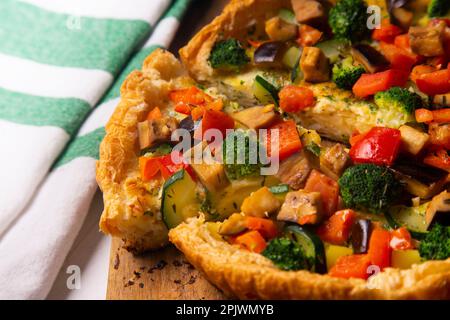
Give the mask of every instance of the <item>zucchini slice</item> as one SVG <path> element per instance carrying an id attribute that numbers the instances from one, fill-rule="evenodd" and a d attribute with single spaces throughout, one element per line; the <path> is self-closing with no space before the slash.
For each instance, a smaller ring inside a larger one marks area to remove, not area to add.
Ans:
<path id="1" fill-rule="evenodd" d="M 288 9 L 283 8 L 279 11 L 278 15 L 281 19 L 288 23 L 293 24 L 298 24 L 294 12 Z"/>
<path id="2" fill-rule="evenodd" d="M 265 105 L 274 103 L 277 107 L 279 101 L 278 94 L 279 90 L 273 85 L 259 75 L 258 74 L 255 78 L 253 88 L 253 92 L 258 101 Z"/>
<path id="3" fill-rule="evenodd" d="M 200 208 L 200 202 L 197 193 L 197 184 L 185 170 L 182 170 L 177 172 L 168 179 L 163 186 L 161 207 L 163 220 L 168 229 L 170 229 L 175 227 L 187 219 L 187 218 L 197 216 Z"/>
<path id="4" fill-rule="evenodd" d="M 312 258 L 315 264 L 311 267 L 311 271 L 323 274 L 327 272 L 327 268 L 325 255 L 325 251 L 323 243 L 321 240 L 314 232 L 310 231 L 303 227 L 296 225 L 290 225 L 286 227 L 284 232 L 286 236 L 300 244 L 303 249 L 306 256 Z"/>
<path id="5" fill-rule="evenodd" d="M 392 228 L 397 228 L 403 226 L 407 228 L 410 231 L 417 235 L 427 232 L 426 213 L 429 203 L 428 202 L 416 207 L 396 206 L 391 207 L 389 211 L 385 213 L 386 219 Z"/>
<path id="6" fill-rule="evenodd" d="M 285 184 L 278 184 L 280 185 L 275 185 L 269 188 L 269 189 L 274 195 L 277 198 L 281 201 L 284 202 L 286 195 L 290 190 L 289 185 Z"/>

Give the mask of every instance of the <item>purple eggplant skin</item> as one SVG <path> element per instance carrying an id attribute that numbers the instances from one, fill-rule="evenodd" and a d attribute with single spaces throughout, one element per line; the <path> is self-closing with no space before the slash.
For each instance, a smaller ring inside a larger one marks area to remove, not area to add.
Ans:
<path id="1" fill-rule="evenodd" d="M 255 64 L 281 64 L 280 61 L 285 50 L 285 44 L 279 41 L 272 41 L 270 42 L 266 42 L 262 44 L 255 50 L 254 55 L 254 60 L 253 58 Z"/>
<path id="2" fill-rule="evenodd" d="M 360 219 L 352 226 L 351 237 L 351 241 L 354 254 L 362 254 L 367 253 L 368 249 L 371 230 L 371 221 L 366 219 Z"/>

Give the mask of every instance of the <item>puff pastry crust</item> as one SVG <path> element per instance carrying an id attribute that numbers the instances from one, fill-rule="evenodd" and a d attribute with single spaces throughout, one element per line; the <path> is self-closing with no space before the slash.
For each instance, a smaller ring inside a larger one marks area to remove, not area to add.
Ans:
<path id="1" fill-rule="evenodd" d="M 224 11 L 209 24 L 193 37 L 187 45 L 180 50 L 180 58 L 191 76 L 197 81 L 214 83 L 216 74 L 209 64 L 208 59 L 212 48 L 216 42 L 222 38 L 226 38 L 233 37 L 244 41 L 248 29 L 251 25 L 257 35 L 263 32 L 266 19 L 273 16 L 278 12 L 280 8 L 289 8 L 291 5 L 289 0 L 232 0 L 224 9 Z"/>
<path id="2" fill-rule="evenodd" d="M 184 223 L 169 231 L 169 238 L 176 246 L 196 268 L 204 273 L 209 280 L 231 297 L 236 297 L 242 299 L 450 299 L 450 259 L 443 261 L 430 261 L 417 265 L 413 265 L 411 269 L 405 270 L 389 268 L 369 278 L 367 282 L 360 279 L 340 279 L 304 271 L 283 271 L 275 267 L 270 260 L 259 254 L 253 253 L 230 244 L 213 236 L 204 222 L 204 217 L 190 219 L 187 223 Z"/>
<path id="3" fill-rule="evenodd" d="M 163 180 L 154 179 L 149 183 L 145 183 L 140 179 L 138 160 L 139 149 L 137 128 L 137 124 L 145 119 L 149 111 L 158 106 L 164 114 L 168 112 L 168 93 L 179 85 L 191 81 L 186 75 L 181 64 L 173 55 L 166 51 L 159 49 L 148 56 L 143 64 L 142 71 L 133 71 L 124 82 L 121 88 L 121 99 L 106 127 L 106 135 L 100 146 L 100 156 L 97 165 L 96 179 L 103 192 L 104 202 L 104 209 L 100 222 L 100 228 L 103 232 L 123 239 L 128 250 L 138 253 L 148 250 L 159 248 L 168 242 L 168 231 L 161 218 L 159 193 Z"/>

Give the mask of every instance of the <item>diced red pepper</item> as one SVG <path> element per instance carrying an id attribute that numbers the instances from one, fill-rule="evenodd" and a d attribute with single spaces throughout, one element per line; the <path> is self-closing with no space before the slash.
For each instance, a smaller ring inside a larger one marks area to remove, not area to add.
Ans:
<path id="1" fill-rule="evenodd" d="M 314 95 L 312 90 L 306 87 L 302 87 L 294 85 L 286 85 L 279 93 L 280 103 L 280 107 L 283 111 L 288 112 L 298 112 L 308 107 L 312 106 L 315 102 Z"/>
<path id="2" fill-rule="evenodd" d="M 440 123 L 446 123 L 450 122 L 450 108 L 445 108 L 443 109 L 434 110 L 432 111 L 433 117 L 433 122 Z"/>
<path id="3" fill-rule="evenodd" d="M 409 77 L 409 72 L 403 70 L 391 69 L 382 72 L 371 74 L 363 74 L 358 80 L 353 87 L 353 92 L 356 96 L 360 98 L 364 98 L 375 94 L 381 91 L 385 91 L 394 86 L 404 87 Z"/>
<path id="4" fill-rule="evenodd" d="M 246 227 L 250 230 L 255 230 L 257 231 L 267 240 L 274 238 L 277 236 L 278 232 L 277 228 L 275 224 L 272 220 L 256 217 L 247 216 L 249 217 L 246 217 Z"/>
<path id="5" fill-rule="evenodd" d="M 369 276 L 369 267 L 371 262 L 367 254 L 357 254 L 355 255 L 343 256 L 339 258 L 334 266 L 329 271 L 329 275 L 333 277 L 349 279 L 350 278 L 354 278 L 367 279 Z"/>
<path id="6" fill-rule="evenodd" d="M 380 48 L 382 53 L 391 64 L 391 67 L 395 69 L 401 69 L 405 70 L 410 71 L 413 65 L 417 64 L 419 61 L 419 56 L 415 54 L 410 52 L 407 50 L 385 42 L 380 42 Z"/>
<path id="7" fill-rule="evenodd" d="M 443 70 L 439 70 L 434 72 L 422 74 L 416 79 L 416 83 L 419 90 L 428 95 L 432 95 L 443 94 L 450 92 L 450 80 L 448 68 Z"/>
<path id="8" fill-rule="evenodd" d="M 255 230 L 251 230 L 244 233 L 233 238 L 231 238 L 231 243 L 239 245 L 244 248 L 248 250 L 253 252 L 260 253 L 265 249 L 267 245 L 265 240 L 261 234 L 257 231 Z"/>
<path id="9" fill-rule="evenodd" d="M 206 131 L 212 129 L 216 129 L 220 131 L 223 137 L 227 136 L 226 135 L 226 129 L 234 129 L 234 120 L 230 116 L 225 113 L 221 111 L 211 110 L 205 110 L 201 124 L 194 133 L 194 137 L 199 140 L 202 140 Z"/>
<path id="10" fill-rule="evenodd" d="M 192 169 L 183 159 L 181 153 L 177 152 L 173 152 L 170 154 L 158 157 L 143 157 L 145 156 L 139 158 L 139 165 L 141 177 L 142 181 L 149 181 L 153 179 L 159 172 L 165 180 L 167 179 L 175 173 L 184 168 L 192 178 L 195 179 L 195 175 Z"/>
<path id="11" fill-rule="evenodd" d="M 388 19 L 384 19 L 381 24 L 381 25 L 379 29 L 375 29 L 372 34 L 372 39 L 379 41 L 389 42 L 390 43 L 394 42 L 395 37 L 400 34 L 403 33 L 402 29 L 397 26 L 390 23 Z"/>
<path id="12" fill-rule="evenodd" d="M 162 118 L 162 114 L 160 109 L 158 107 L 154 107 L 149 113 L 147 117 L 147 120 L 155 120 L 160 119 Z"/>
<path id="13" fill-rule="evenodd" d="M 160 163 L 158 158 L 140 157 L 139 160 L 140 175 L 142 180 L 145 181 L 149 181 L 152 179 L 159 173 L 160 169 Z"/>
<path id="14" fill-rule="evenodd" d="M 191 112 L 192 111 L 192 107 L 188 104 L 181 102 L 180 102 L 176 104 L 174 110 L 179 113 L 186 114 L 184 115 L 189 115 Z"/>
<path id="15" fill-rule="evenodd" d="M 211 102 L 213 100 L 212 97 L 205 93 L 201 90 L 194 86 L 189 88 L 181 89 L 174 90 L 169 93 L 169 99 L 175 104 L 182 103 L 186 104 L 201 105 L 207 102 Z"/>
<path id="16" fill-rule="evenodd" d="M 412 243 L 412 238 L 410 233 L 407 229 L 406 227 L 400 227 L 400 228 L 393 230 L 391 233 L 390 247 L 394 250 L 403 250 L 414 249 L 414 247 Z"/>
<path id="17" fill-rule="evenodd" d="M 352 135 L 349 140 L 350 145 L 353 146 L 358 142 L 364 138 L 366 134 L 366 133 L 361 134 L 357 131 L 354 131 Z"/>
<path id="18" fill-rule="evenodd" d="M 321 195 L 323 207 L 326 215 L 331 216 L 336 210 L 338 205 L 339 199 L 339 186 L 337 182 L 329 177 L 314 169 L 310 174 L 305 185 L 305 191 L 310 192 L 319 192 Z"/>
<path id="19" fill-rule="evenodd" d="M 375 228 L 372 232 L 370 239 L 369 244 L 368 254 L 370 259 L 371 264 L 378 266 L 382 270 L 387 267 L 391 266 L 391 254 L 392 250 L 390 246 L 390 242 L 391 238 L 390 232 L 384 229 L 380 228 Z"/>
<path id="20" fill-rule="evenodd" d="M 301 24 L 299 28 L 299 39 L 298 37 L 297 42 L 300 46 L 304 47 L 309 46 L 313 46 L 322 38 L 323 32 L 310 26 L 305 24 Z"/>
<path id="21" fill-rule="evenodd" d="M 409 51 L 411 50 L 410 45 L 409 35 L 407 34 L 403 34 L 395 37 L 394 43 L 396 47 L 402 48 Z"/>
<path id="22" fill-rule="evenodd" d="M 292 120 L 287 120 L 276 124 L 269 128 L 267 135 L 266 148 L 268 157 L 272 157 L 274 155 L 271 149 L 271 131 L 276 130 L 278 131 L 278 141 L 274 141 L 278 144 L 278 152 L 279 162 L 287 158 L 291 155 L 301 150 L 302 145 L 297 129 L 295 122 Z"/>
<path id="23" fill-rule="evenodd" d="M 427 73 L 431 73 L 437 71 L 437 70 L 435 67 L 427 65 L 425 65 L 421 64 L 423 65 L 418 65 L 413 68 L 411 73 L 410 78 L 413 82 L 416 82 L 418 78 L 422 75 Z"/>
<path id="24" fill-rule="evenodd" d="M 374 127 L 359 141 L 350 149 L 350 156 L 354 163 L 372 163 L 378 165 L 392 165 L 398 154 L 401 143 L 401 132 L 397 129 L 378 127 Z"/>
<path id="25" fill-rule="evenodd" d="M 415 117 L 417 122 L 422 123 L 428 123 L 433 121 L 433 113 L 432 111 L 427 109 L 422 108 L 420 109 L 416 109 L 415 112 Z"/>
<path id="26" fill-rule="evenodd" d="M 351 229 L 356 217 L 356 213 L 350 209 L 344 209 L 336 212 L 326 221 L 318 228 L 317 233 L 320 238 L 324 241 L 336 245 L 344 245 L 347 241 L 350 235 Z"/>
<path id="27" fill-rule="evenodd" d="M 423 162 L 428 165 L 431 166 L 450 172 L 450 157 L 448 154 L 447 150 L 443 149 L 438 149 L 440 150 L 430 152 L 424 159 Z"/>

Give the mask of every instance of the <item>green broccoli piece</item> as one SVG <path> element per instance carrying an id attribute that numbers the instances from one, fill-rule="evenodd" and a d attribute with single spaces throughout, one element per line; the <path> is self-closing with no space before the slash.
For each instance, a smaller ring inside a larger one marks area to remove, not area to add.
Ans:
<path id="1" fill-rule="evenodd" d="M 255 176 L 259 175 L 261 166 L 262 166 L 259 155 L 260 149 L 263 148 L 259 143 L 255 135 L 250 135 L 248 131 L 241 130 L 237 130 L 227 135 L 228 136 L 224 139 L 222 148 L 223 152 L 223 162 L 225 166 L 225 171 L 228 178 L 232 180 L 237 180 L 249 176 Z"/>
<path id="2" fill-rule="evenodd" d="M 367 10 L 367 6 L 363 0 L 341 0 L 329 11 L 329 23 L 334 35 L 338 39 L 351 41 L 351 42 L 363 40 L 369 36 L 370 31 L 367 27 L 367 21 L 369 17 Z"/>
<path id="3" fill-rule="evenodd" d="M 262 255 L 271 260 L 278 267 L 283 270 L 301 270 L 303 269 L 310 270 L 314 264 L 314 262 L 312 258 L 306 256 L 301 246 L 296 242 L 286 237 L 276 238 L 270 241 L 265 249 L 262 253 Z"/>
<path id="4" fill-rule="evenodd" d="M 389 89 L 389 90 L 377 93 L 374 98 L 375 103 L 381 108 L 392 109 L 396 109 L 408 115 L 412 115 L 416 109 L 422 108 L 424 105 L 422 98 L 416 93 L 410 91 L 406 89 L 398 87 L 393 87 Z"/>
<path id="5" fill-rule="evenodd" d="M 232 70 L 236 71 L 250 62 L 250 60 L 245 51 L 238 40 L 232 38 L 230 39 L 221 41 L 216 43 L 213 48 L 208 59 L 210 63 L 213 68 L 218 69 Z"/>
<path id="6" fill-rule="evenodd" d="M 377 166 L 373 164 L 363 164 L 350 167 L 346 170 L 338 181 L 340 188 L 340 193 L 344 202 L 347 207 L 363 210 L 373 213 L 382 213 L 396 198 L 400 192 L 400 184 L 395 178 L 393 174 L 385 167 Z"/>
<path id="7" fill-rule="evenodd" d="M 339 63 L 337 63 L 333 66 L 332 73 L 332 79 L 340 89 L 351 90 L 353 86 L 365 71 L 365 69 L 361 66 L 353 66 L 353 57 L 348 57 Z"/>
<path id="8" fill-rule="evenodd" d="M 431 1 L 428 6 L 428 13 L 429 17 L 433 18 L 436 17 L 442 17 L 446 15 L 450 9 L 450 2 L 447 0 L 431 0 Z"/>
<path id="9" fill-rule="evenodd" d="M 427 260 L 442 260 L 446 259 L 450 257 L 450 227 L 443 226 L 439 224 L 435 224 L 431 230 L 427 233 L 425 237 L 420 243 L 419 248 L 419 252 L 421 257 Z"/>

